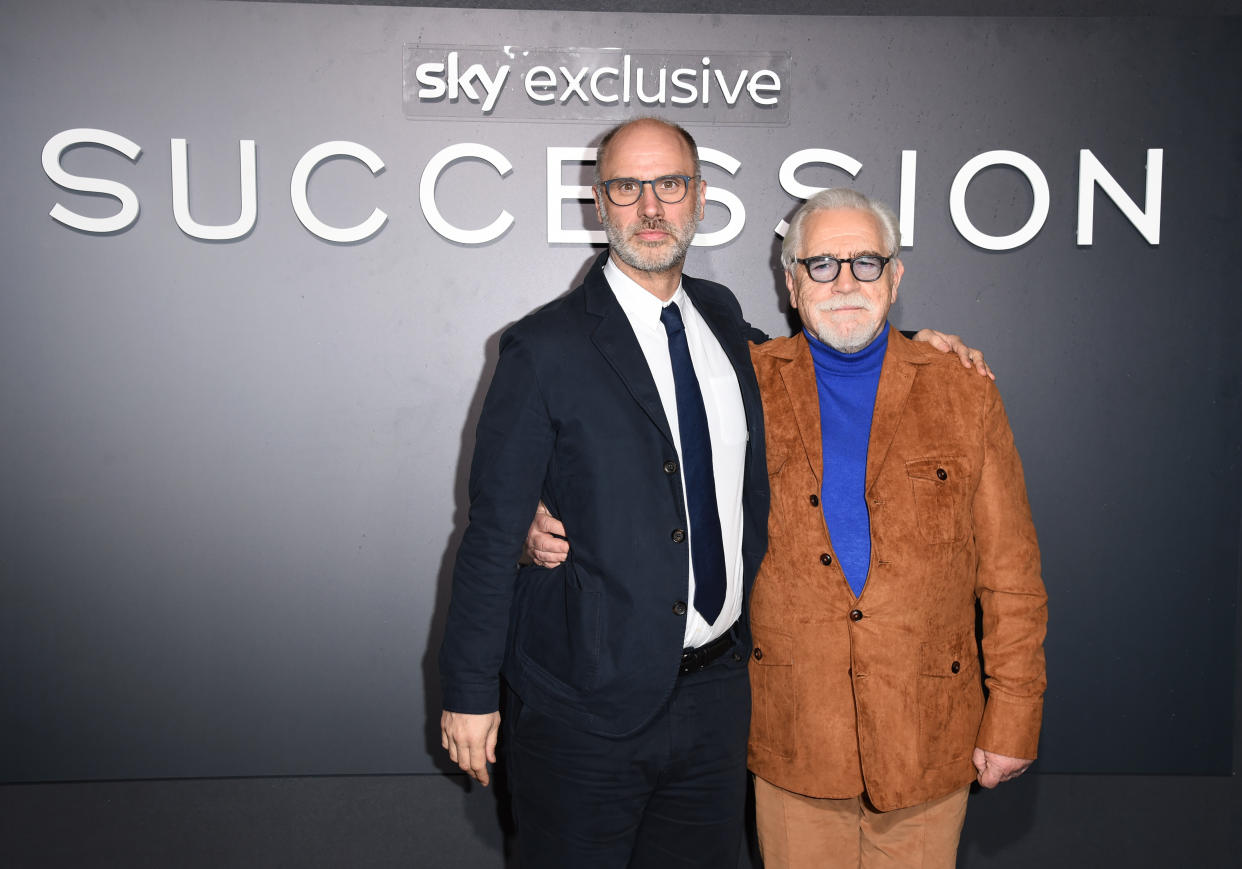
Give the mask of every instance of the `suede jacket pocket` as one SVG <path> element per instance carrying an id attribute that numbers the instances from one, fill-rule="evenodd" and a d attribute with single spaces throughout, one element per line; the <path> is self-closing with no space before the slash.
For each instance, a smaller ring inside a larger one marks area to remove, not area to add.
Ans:
<path id="1" fill-rule="evenodd" d="M 944 456 L 917 459 L 905 462 L 907 476 L 912 487 L 915 512 L 920 533 L 925 542 L 932 544 L 962 542 L 966 537 L 970 521 L 969 478 L 966 462 L 958 456 Z"/>
<path id="2" fill-rule="evenodd" d="M 752 696 L 751 742 L 754 747 L 785 758 L 792 757 L 794 752 L 796 717 L 796 695 L 793 667 L 793 637 L 777 630 L 756 624 L 752 626 L 754 645 L 750 665 Z"/>
<path id="3" fill-rule="evenodd" d="M 954 640 L 921 643 L 918 682 L 920 754 L 924 768 L 934 768 L 969 759 L 974 747 L 982 717 L 983 703 L 977 644 L 973 629 Z"/>

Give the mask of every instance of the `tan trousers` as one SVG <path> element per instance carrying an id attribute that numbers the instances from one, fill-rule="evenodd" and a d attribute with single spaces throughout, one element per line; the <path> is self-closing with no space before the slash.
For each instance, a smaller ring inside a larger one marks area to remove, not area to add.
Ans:
<path id="1" fill-rule="evenodd" d="M 886 812 L 876 811 L 864 796 L 844 799 L 818 799 L 795 794 L 755 776 L 756 821 L 765 869 L 954 869 L 959 838 L 965 815 L 969 787 L 964 787 L 944 797 L 907 808 Z"/>

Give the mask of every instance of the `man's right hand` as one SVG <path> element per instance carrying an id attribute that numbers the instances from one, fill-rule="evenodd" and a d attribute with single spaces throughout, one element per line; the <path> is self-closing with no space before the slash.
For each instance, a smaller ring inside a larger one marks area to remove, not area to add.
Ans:
<path id="1" fill-rule="evenodd" d="M 496 763 L 495 748 L 497 743 L 500 721 L 499 711 L 485 714 L 458 713 L 446 710 L 442 714 L 441 726 L 442 734 L 442 745 L 449 753 L 450 759 L 469 775 L 485 787 L 490 783 L 487 762 Z"/>
<path id="2" fill-rule="evenodd" d="M 540 501 L 526 537 L 524 554 L 537 565 L 546 568 L 556 567 L 566 560 L 569 550 L 569 544 L 564 535 L 565 531 L 563 524 L 549 513 L 545 505 Z"/>

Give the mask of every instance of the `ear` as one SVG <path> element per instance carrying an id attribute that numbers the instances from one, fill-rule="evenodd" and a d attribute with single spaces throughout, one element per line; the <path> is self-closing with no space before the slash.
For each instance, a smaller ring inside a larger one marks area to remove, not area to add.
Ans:
<path id="1" fill-rule="evenodd" d="M 698 219 L 701 220 L 705 218 L 706 188 L 706 182 L 700 178 L 699 181 L 699 188 L 697 192 L 698 208 Z"/>
<path id="2" fill-rule="evenodd" d="M 790 270 L 785 270 L 785 281 L 789 297 L 791 307 L 797 309 L 797 299 L 795 291 L 796 287 L 796 282 Z"/>
<path id="3" fill-rule="evenodd" d="M 904 265 L 900 259 L 896 259 L 891 262 L 892 274 L 892 280 L 890 305 L 896 302 L 898 295 L 898 287 L 904 273 Z"/>

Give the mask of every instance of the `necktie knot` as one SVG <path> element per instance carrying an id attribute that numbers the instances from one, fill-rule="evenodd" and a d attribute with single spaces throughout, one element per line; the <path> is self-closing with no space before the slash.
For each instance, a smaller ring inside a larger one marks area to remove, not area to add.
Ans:
<path id="1" fill-rule="evenodd" d="M 669 335 L 679 332 L 684 332 L 684 323 L 679 309 L 676 303 L 673 302 L 661 309 L 660 319 L 666 330 Z"/>

